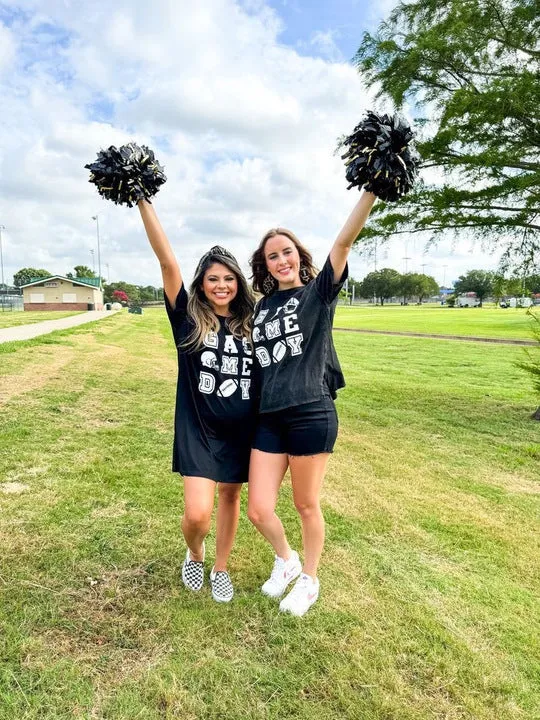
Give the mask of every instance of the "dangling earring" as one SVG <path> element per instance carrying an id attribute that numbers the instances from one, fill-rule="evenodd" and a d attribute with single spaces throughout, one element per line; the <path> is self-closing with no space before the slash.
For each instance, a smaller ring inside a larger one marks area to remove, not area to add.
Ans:
<path id="1" fill-rule="evenodd" d="M 276 288 L 277 282 L 275 278 L 269 273 L 266 277 L 263 282 L 263 291 L 266 296 L 270 295 Z"/>
<path id="2" fill-rule="evenodd" d="M 308 268 L 302 263 L 300 265 L 299 272 L 299 276 L 302 282 L 302 283 L 307 284 L 310 282 L 311 278 Z"/>

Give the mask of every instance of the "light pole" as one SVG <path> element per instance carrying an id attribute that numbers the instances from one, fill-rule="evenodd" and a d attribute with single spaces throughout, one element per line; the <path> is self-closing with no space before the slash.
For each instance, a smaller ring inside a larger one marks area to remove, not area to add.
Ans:
<path id="1" fill-rule="evenodd" d="M 423 263 L 422 265 L 421 263 L 422 270 L 422 274 L 425 274 L 425 267 L 429 267 L 430 265 L 427 263 Z"/>
<path id="2" fill-rule="evenodd" d="M 94 275 L 95 273 L 95 253 L 94 249 L 90 249 L 90 253 L 92 257 L 93 269 Z"/>
<path id="3" fill-rule="evenodd" d="M 1 280 L 2 288 L 3 290 L 5 285 L 4 282 L 4 271 L 3 260 L 2 239 L 2 230 L 6 229 L 4 225 L 0 225 L 0 256 L 1 276 Z"/>
<path id="4" fill-rule="evenodd" d="M 101 289 L 101 265 L 100 248 L 100 244 L 99 221 L 99 215 L 97 212 L 96 215 L 91 218 L 96 221 L 97 242 L 98 264 L 98 272 L 100 287 Z"/>
<path id="5" fill-rule="evenodd" d="M 110 281 L 110 272 L 109 263 L 106 263 L 107 273 L 107 282 L 109 285 Z"/>
<path id="6" fill-rule="evenodd" d="M 405 262 L 405 274 L 407 273 L 408 269 L 408 260 L 412 259 L 410 258 L 412 257 L 406 256 L 402 258 Z"/>

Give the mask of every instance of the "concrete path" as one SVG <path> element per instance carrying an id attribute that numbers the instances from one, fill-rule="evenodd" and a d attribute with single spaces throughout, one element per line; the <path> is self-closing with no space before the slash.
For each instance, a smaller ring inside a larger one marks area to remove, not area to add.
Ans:
<path id="1" fill-rule="evenodd" d="M 114 315 L 117 311 L 88 311 L 81 314 L 53 320 L 49 320 L 27 325 L 23 325 L 9 328 L 0 328 L 0 343 L 26 340 L 56 331 L 61 330 L 96 321 Z"/>
<path id="2" fill-rule="evenodd" d="M 526 340 L 502 338 L 495 338 L 472 336 L 449 335 L 441 334 L 429 334 L 416 332 L 396 331 L 386 331 L 367 329 L 333 327 L 333 330 L 347 332 L 388 335 L 410 337 L 440 339 L 464 341 L 504 344 L 509 344 L 529 346 L 536 346 L 537 342 L 532 340 L 530 341 Z"/>

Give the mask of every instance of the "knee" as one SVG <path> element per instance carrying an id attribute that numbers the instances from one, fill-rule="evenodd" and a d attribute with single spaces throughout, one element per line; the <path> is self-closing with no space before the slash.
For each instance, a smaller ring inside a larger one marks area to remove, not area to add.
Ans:
<path id="1" fill-rule="evenodd" d="M 236 505 L 240 500 L 241 486 L 223 486 L 219 488 L 219 501 L 224 504 L 229 505 Z"/>
<path id="2" fill-rule="evenodd" d="M 260 506 L 252 505 L 248 504 L 248 517 L 252 524 L 257 527 L 265 524 L 273 515 L 273 510 Z"/>
<path id="3" fill-rule="evenodd" d="M 308 520 L 315 517 L 319 517 L 321 514 L 320 502 L 318 500 L 308 501 L 295 500 L 295 505 L 296 509 L 300 516 L 302 520 Z"/>
<path id="4" fill-rule="evenodd" d="M 188 527 L 192 530 L 207 531 L 210 525 L 211 519 L 211 514 L 208 514 L 205 510 L 197 508 L 186 508 L 183 517 L 183 526 Z"/>

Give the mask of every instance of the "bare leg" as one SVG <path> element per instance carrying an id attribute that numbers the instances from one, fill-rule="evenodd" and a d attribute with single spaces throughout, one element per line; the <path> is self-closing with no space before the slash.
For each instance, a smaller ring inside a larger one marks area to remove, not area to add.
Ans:
<path id="1" fill-rule="evenodd" d="M 286 560 L 290 557 L 290 550 L 281 521 L 275 512 L 279 489 L 288 465 L 287 454 L 267 453 L 253 448 L 251 454 L 248 490 L 248 516 L 251 521 L 272 546 L 277 556 Z"/>
<path id="2" fill-rule="evenodd" d="M 214 502 L 215 482 L 207 478 L 186 476 L 184 480 L 184 496 L 185 508 L 181 526 L 183 534 L 190 552 L 191 560 L 198 561 L 203 561 L 203 541 L 209 531 Z"/>
<path id="3" fill-rule="evenodd" d="M 289 462 L 291 473 L 294 503 L 301 519 L 305 559 L 303 571 L 315 579 L 324 544 L 325 532 L 325 525 L 320 506 L 320 491 L 330 453 L 324 453 L 311 456 L 289 456 Z"/>
<path id="4" fill-rule="evenodd" d="M 240 498 L 242 487 L 241 483 L 228 484 L 218 483 L 218 498 L 216 528 L 216 560 L 214 566 L 214 571 L 226 570 L 228 560 L 234 541 L 238 525 L 240 509 Z"/>

